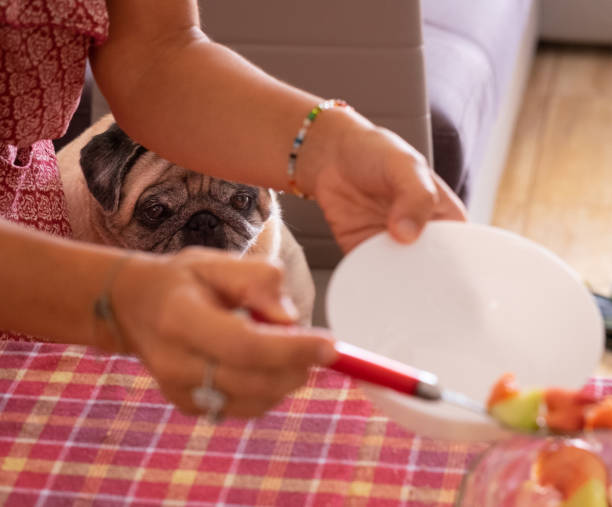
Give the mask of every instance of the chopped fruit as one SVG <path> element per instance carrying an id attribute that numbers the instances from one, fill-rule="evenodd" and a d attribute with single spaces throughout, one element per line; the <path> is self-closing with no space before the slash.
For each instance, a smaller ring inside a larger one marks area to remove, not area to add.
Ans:
<path id="1" fill-rule="evenodd" d="M 520 393 L 512 397 L 507 398 L 497 402 L 492 405 L 489 410 L 491 415 L 499 421 L 507 426 L 523 431 L 534 431 L 539 428 L 538 419 L 543 395 L 540 390 L 534 390 L 524 393 Z"/>
<path id="2" fill-rule="evenodd" d="M 580 498 L 589 498 L 584 496 L 590 494 L 597 496 L 599 491 L 603 491 L 605 501 L 605 493 L 608 480 L 608 475 L 606 467 L 600 457 L 586 449 L 565 441 L 553 441 L 541 450 L 533 470 L 533 476 L 537 483 L 543 486 L 551 486 L 560 491 L 566 503 L 561 504 L 565 507 L 567 505 L 587 507 L 598 507 L 601 503 L 575 503 L 567 504 L 568 500 L 574 502 L 575 495 L 580 494 Z M 589 481 L 599 483 L 601 487 L 597 486 L 588 486 L 585 491 L 580 491 Z"/>
<path id="3" fill-rule="evenodd" d="M 585 430 L 602 429 L 606 428 L 608 429 L 612 428 L 612 398 L 607 398 L 602 401 L 588 408 L 585 414 Z"/>
<path id="4" fill-rule="evenodd" d="M 515 376 L 511 373 L 506 373 L 500 378 L 494 386 L 487 402 L 487 407 L 489 410 L 492 406 L 500 401 L 508 399 L 518 395 L 520 391 L 515 380 Z"/>
<path id="5" fill-rule="evenodd" d="M 590 430 L 598 428 L 612 428 L 612 396 L 602 400 L 582 390 L 570 390 L 559 388 L 550 388 L 540 391 L 521 392 L 516 383 L 514 375 L 506 372 L 496 383 L 491 391 L 487 404 L 488 411 L 492 416 L 508 426 L 525 431 L 540 429 L 539 423 L 545 424 L 547 428 L 554 432 L 563 433 L 575 433 L 585 429 Z M 541 406 L 536 406 L 537 398 L 540 393 Z M 537 419 L 542 414 L 543 422 Z"/>

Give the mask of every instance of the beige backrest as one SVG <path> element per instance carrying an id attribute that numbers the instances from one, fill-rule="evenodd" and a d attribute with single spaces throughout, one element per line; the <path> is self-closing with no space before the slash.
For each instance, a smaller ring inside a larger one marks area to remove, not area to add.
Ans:
<path id="1" fill-rule="evenodd" d="M 612 0 L 540 0 L 540 37 L 545 40 L 561 42 L 596 44 L 604 44 L 608 45 L 612 43 Z"/>
<path id="2" fill-rule="evenodd" d="M 407 140 L 431 160 L 431 129 L 426 90 L 419 0 L 307 0 L 300 2 L 285 0 L 199 0 L 203 30 L 215 41 L 226 44 L 274 76 L 326 98 L 343 98 L 374 122 L 393 130 Z M 291 196 L 283 196 L 284 218 L 304 248 L 312 268 L 332 268 L 341 256 L 319 209 L 314 203 L 301 201 Z"/>

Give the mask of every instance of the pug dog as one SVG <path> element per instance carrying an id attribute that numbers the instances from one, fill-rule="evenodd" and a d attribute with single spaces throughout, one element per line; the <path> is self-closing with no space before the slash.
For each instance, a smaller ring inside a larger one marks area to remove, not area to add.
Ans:
<path id="1" fill-rule="evenodd" d="M 285 267 L 285 288 L 298 308 L 300 324 L 307 325 L 311 322 L 315 291 L 313 280 L 302 249 L 284 223 L 275 193 L 268 189 L 227 181 L 191 171 L 166 160 L 130 139 L 119 127 L 110 114 L 103 117 L 60 151 L 57 156 L 68 207 L 69 220 L 76 240 L 160 253 L 175 252 L 187 246 L 196 245 L 233 251 L 243 255 L 260 254 L 272 260 L 281 260 Z"/>

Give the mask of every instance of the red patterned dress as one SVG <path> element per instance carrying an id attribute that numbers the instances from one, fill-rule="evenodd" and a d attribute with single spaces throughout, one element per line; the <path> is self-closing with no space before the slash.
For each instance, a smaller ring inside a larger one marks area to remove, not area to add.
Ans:
<path id="1" fill-rule="evenodd" d="M 84 82 L 85 65 L 90 45 L 103 42 L 108 33 L 108 17 L 104 0 L 0 0 L 0 218 L 63 237 L 70 237 L 71 233 L 65 201 L 53 146 L 50 140 L 61 137 L 65 132 L 79 101 Z M 0 331 L 0 338 L 17 337 Z"/>

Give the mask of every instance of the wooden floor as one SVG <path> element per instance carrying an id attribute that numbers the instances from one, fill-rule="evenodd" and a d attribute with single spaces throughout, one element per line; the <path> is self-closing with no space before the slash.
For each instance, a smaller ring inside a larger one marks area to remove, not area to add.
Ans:
<path id="1" fill-rule="evenodd" d="M 494 218 L 495 225 L 517 232 L 551 249 L 573 267 L 593 289 L 608 295 L 612 287 L 612 49 L 576 48 L 545 46 L 538 51 L 519 117 L 506 169 L 500 186 Z M 599 371 L 612 375 L 612 355 L 607 355 Z"/>

